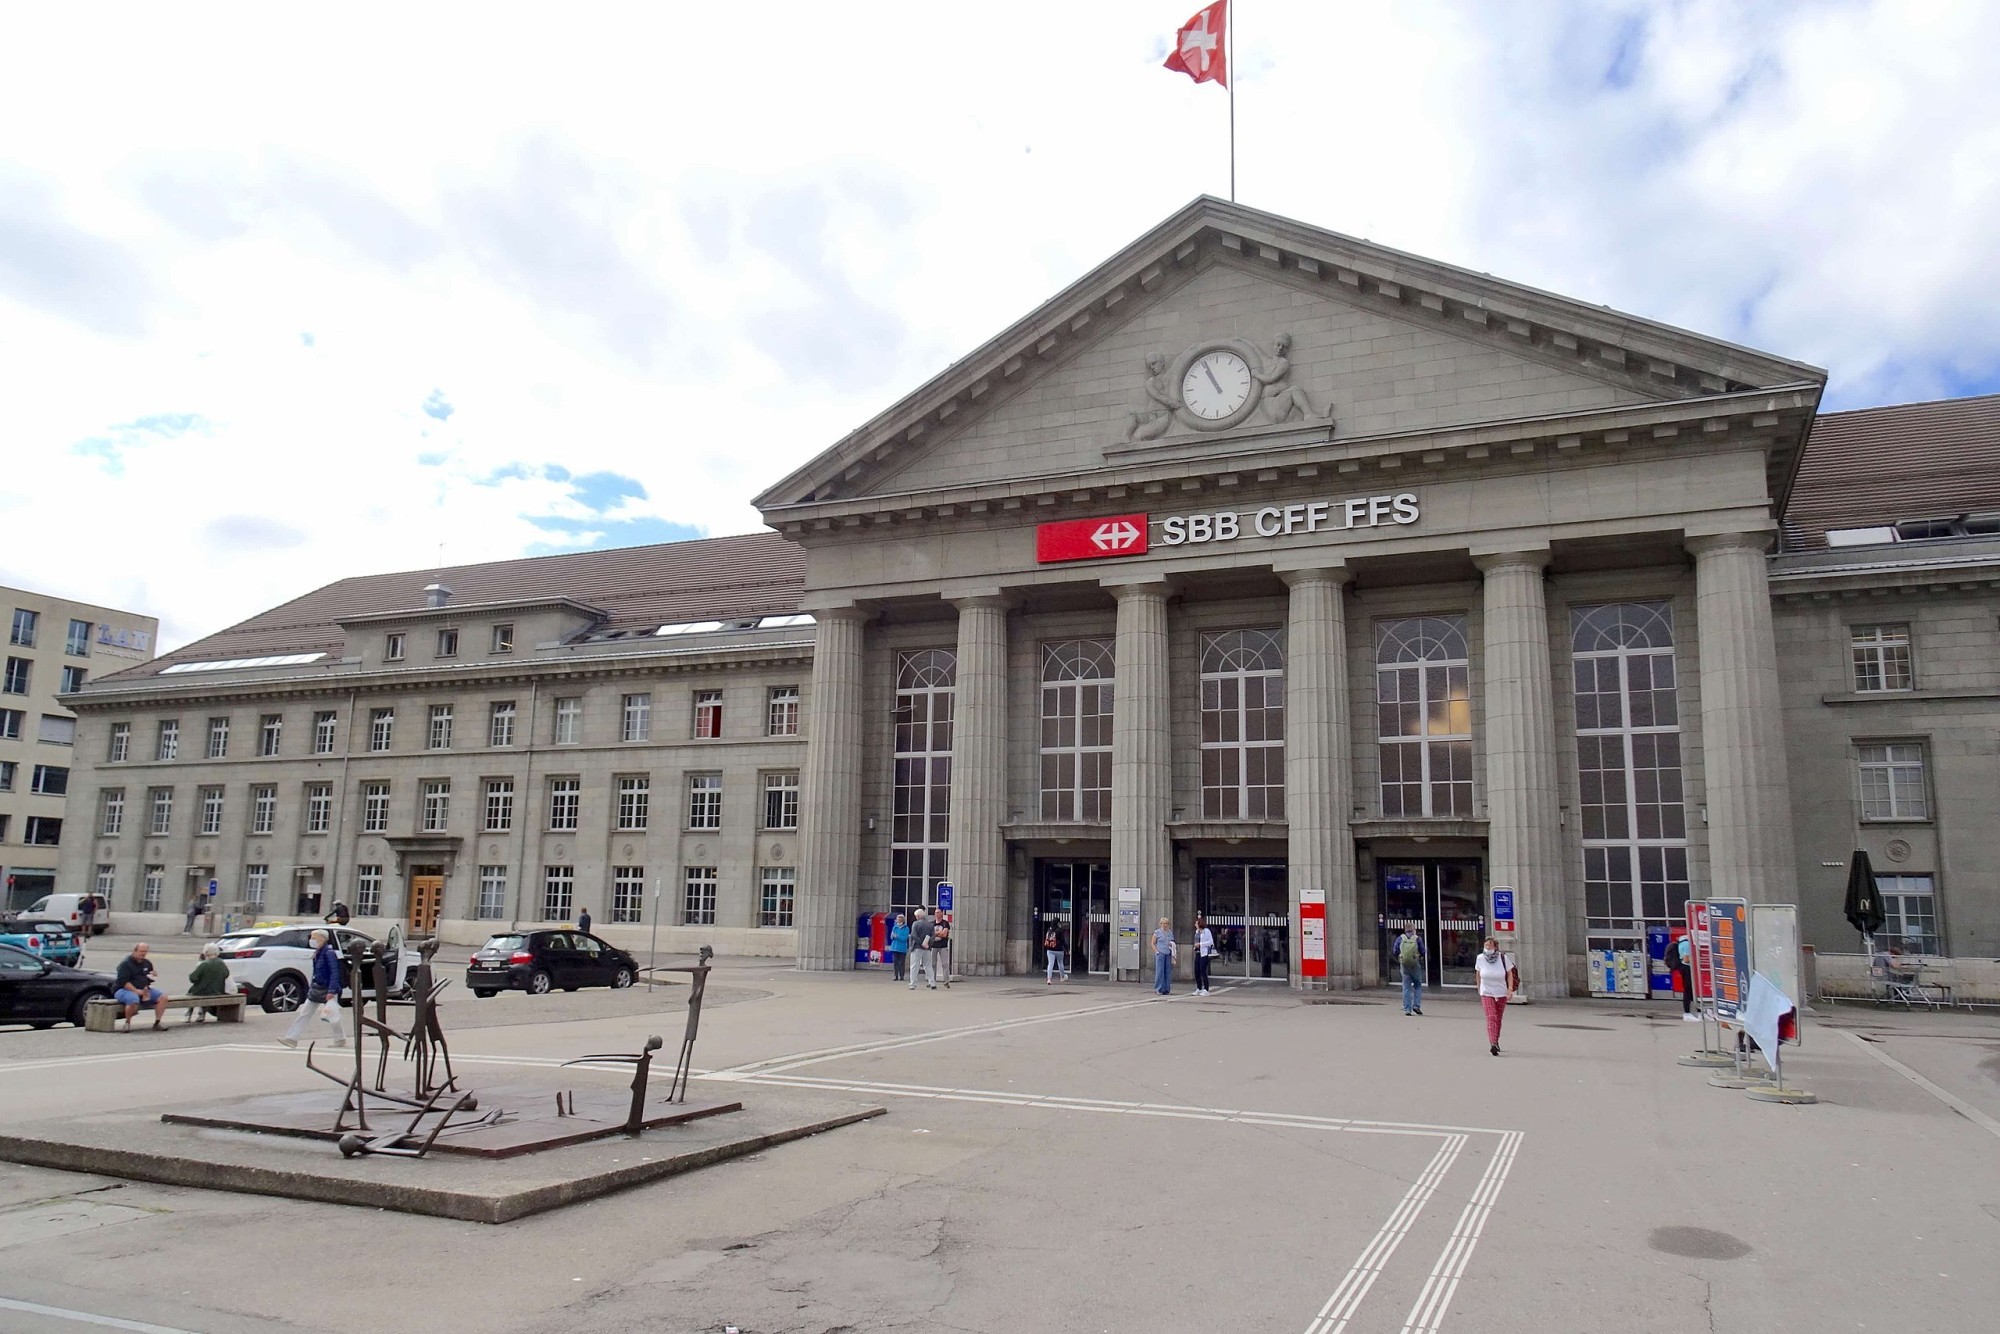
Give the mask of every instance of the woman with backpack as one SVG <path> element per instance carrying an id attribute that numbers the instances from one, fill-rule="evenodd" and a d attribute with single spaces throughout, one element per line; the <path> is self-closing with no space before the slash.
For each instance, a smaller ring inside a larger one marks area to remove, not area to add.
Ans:
<path id="1" fill-rule="evenodd" d="M 1052 984 L 1058 972 L 1062 974 L 1063 980 L 1067 981 L 1069 976 L 1064 937 L 1060 926 L 1054 918 L 1048 921 L 1042 942 L 1046 957 L 1046 970 L 1045 985 Z"/>
<path id="2" fill-rule="evenodd" d="M 1483 942 L 1483 951 L 1473 959 L 1480 999 L 1485 1018 L 1490 1054 L 1497 1057 L 1500 1053 L 1499 1040 L 1506 1005 L 1514 992 L 1518 990 L 1519 979 L 1513 956 L 1501 953 L 1496 940 L 1489 938 Z"/>

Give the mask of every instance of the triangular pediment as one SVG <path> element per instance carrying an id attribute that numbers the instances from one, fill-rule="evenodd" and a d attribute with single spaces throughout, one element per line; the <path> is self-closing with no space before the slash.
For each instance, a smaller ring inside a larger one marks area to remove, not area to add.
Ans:
<path id="1" fill-rule="evenodd" d="M 768 518 L 796 518 L 827 502 L 998 484 L 1129 462 L 1155 448 L 1178 453 L 1205 440 L 1273 433 L 1351 440 L 1824 382 L 1812 367 L 1422 259 L 1229 203 L 1203 198 L 758 498 Z"/>

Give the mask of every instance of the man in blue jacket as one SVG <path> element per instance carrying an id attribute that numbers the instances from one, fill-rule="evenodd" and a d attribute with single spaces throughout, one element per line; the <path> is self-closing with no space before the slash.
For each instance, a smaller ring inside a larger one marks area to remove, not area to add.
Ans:
<path id="1" fill-rule="evenodd" d="M 322 929 L 311 932 L 310 942 L 314 950 L 307 1000 L 300 1008 L 286 1034 L 278 1040 L 288 1047 L 296 1047 L 308 1024 L 316 1017 L 330 1024 L 333 1046 L 345 1046 L 345 1037 L 340 1018 L 339 997 L 342 986 L 340 960 L 328 931 Z"/>

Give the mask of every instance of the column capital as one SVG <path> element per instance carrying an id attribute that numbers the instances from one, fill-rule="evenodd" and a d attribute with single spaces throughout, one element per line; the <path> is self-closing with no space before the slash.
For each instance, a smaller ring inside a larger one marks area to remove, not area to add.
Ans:
<path id="1" fill-rule="evenodd" d="M 1539 572 L 1546 569 L 1551 559 L 1551 552 L 1546 546 L 1489 552 L 1472 552 L 1471 558 L 1482 574 L 1488 575 L 1508 569 L 1524 569 Z"/>
<path id="2" fill-rule="evenodd" d="M 1343 563 L 1328 563 L 1309 568 L 1291 569 L 1274 569 L 1275 574 L 1289 587 L 1308 586 L 1322 584 L 1341 586 L 1352 582 L 1355 576 L 1354 571 Z"/>
<path id="3" fill-rule="evenodd" d="M 1110 593 L 1121 603 L 1130 600 L 1164 600 L 1173 596 L 1177 590 L 1172 581 L 1155 577 L 1145 578 L 1133 578 L 1129 582 L 1120 580 L 1115 577 L 1107 577 L 1100 580 L 1100 586 Z"/>
<path id="4" fill-rule="evenodd" d="M 828 607 L 808 611 L 818 623 L 833 622 L 846 624 L 863 625 L 874 617 L 873 611 L 853 604 L 840 606 Z"/>
<path id="5" fill-rule="evenodd" d="M 1767 530 L 1690 535 L 1684 539 L 1685 548 L 1697 557 L 1735 550 L 1753 551 L 1760 556 L 1768 552 L 1773 535 Z"/>
<path id="6" fill-rule="evenodd" d="M 962 613 L 977 610 L 997 610 L 1004 613 L 1014 606 L 1017 599 L 1011 592 L 983 592 L 951 597 L 944 599 Z"/>

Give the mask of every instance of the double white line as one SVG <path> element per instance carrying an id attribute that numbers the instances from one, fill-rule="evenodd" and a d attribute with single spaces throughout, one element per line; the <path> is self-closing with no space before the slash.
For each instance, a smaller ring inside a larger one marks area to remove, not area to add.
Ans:
<path id="1" fill-rule="evenodd" d="M 1412 1185 L 1386 1223 L 1370 1242 L 1306 1330 L 1306 1334 L 1342 1334 L 1374 1283 L 1465 1146 L 1468 1137 L 1462 1133 L 1448 1135 L 1416 1182 Z"/>
<path id="2" fill-rule="evenodd" d="M 1440 1328 L 1460 1278 L 1464 1274 L 1490 1213 L 1511 1169 L 1523 1133 L 1516 1131 L 1505 1132 L 1493 1157 L 1403 1325 L 1401 1334 L 1434 1334 Z"/>

